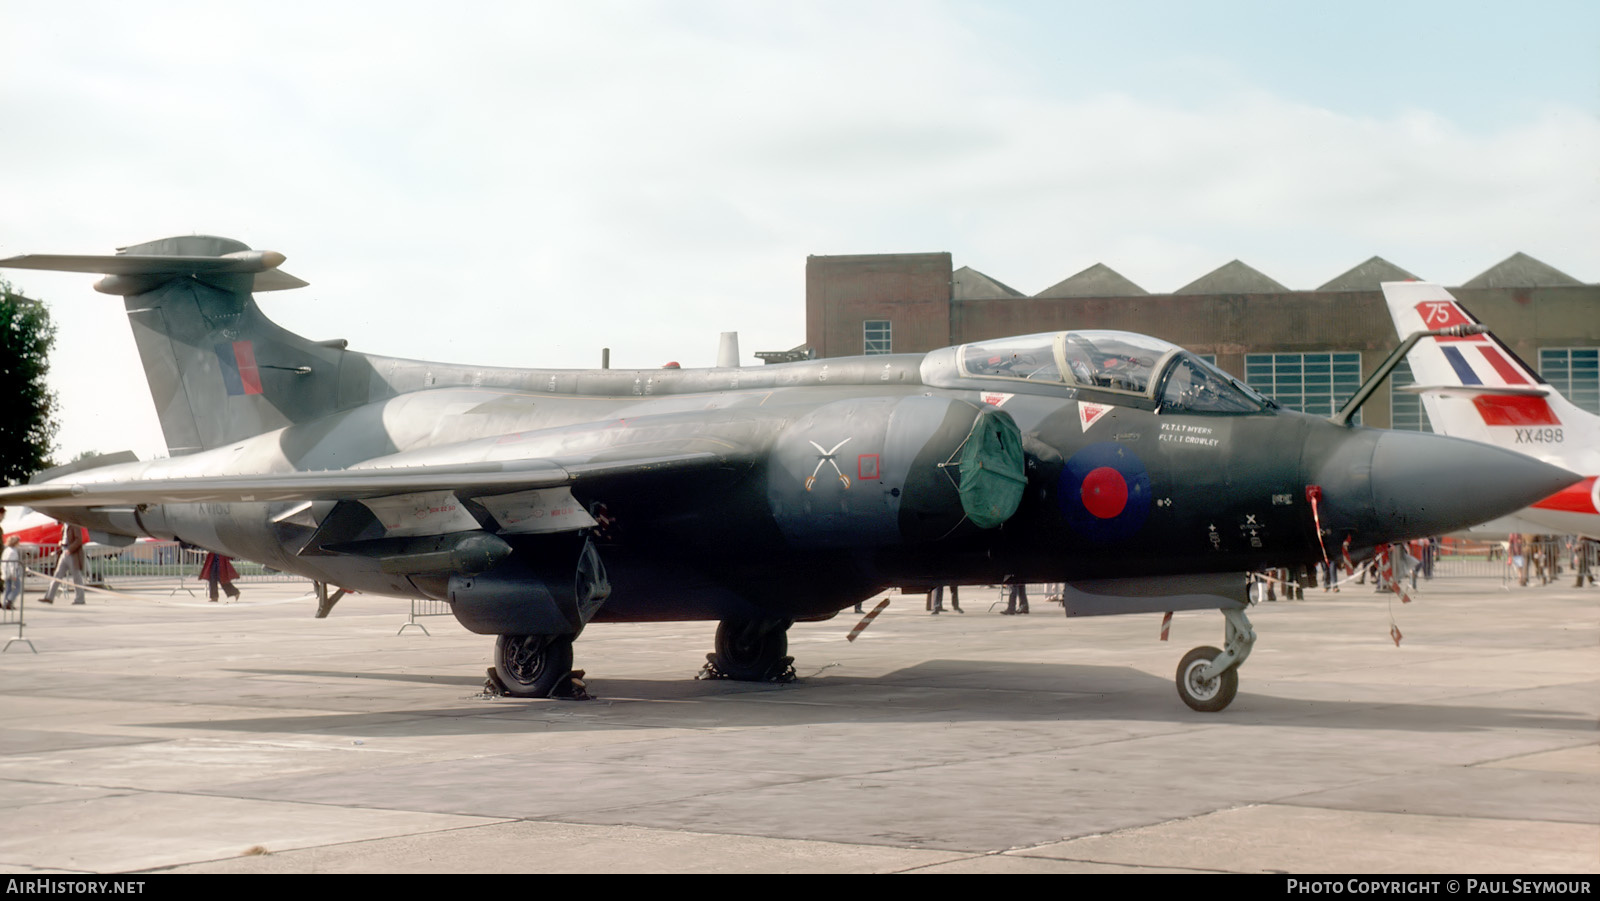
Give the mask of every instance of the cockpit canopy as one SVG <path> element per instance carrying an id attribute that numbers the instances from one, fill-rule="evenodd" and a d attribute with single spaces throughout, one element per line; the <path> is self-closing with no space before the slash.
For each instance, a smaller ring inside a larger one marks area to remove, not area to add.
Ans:
<path id="1" fill-rule="evenodd" d="M 1153 337 L 1129 332 L 1106 330 L 1087 330 L 1039 334 L 971 343 L 956 349 L 961 373 L 968 378 L 1012 380 L 1062 385 L 1102 392 L 1140 396 L 1156 401 L 1159 412 L 1224 413 L 1258 412 L 1266 406 L 1265 399 L 1242 383 L 1182 348 Z"/>

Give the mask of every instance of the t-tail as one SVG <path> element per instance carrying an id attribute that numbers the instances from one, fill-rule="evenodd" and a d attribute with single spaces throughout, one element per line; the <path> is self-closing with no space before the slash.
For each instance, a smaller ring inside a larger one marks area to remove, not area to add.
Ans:
<path id="1" fill-rule="evenodd" d="M 1419 394 L 1435 431 L 1505 447 L 1585 475 L 1586 479 L 1540 502 L 1521 515 L 1561 532 L 1600 535 L 1600 418 L 1567 400 L 1490 331 L 1475 334 L 1422 339 L 1408 355 L 1415 385 L 1404 390 Z M 1480 323 L 1446 289 L 1436 284 L 1417 282 L 1388 282 L 1381 285 L 1398 334 L 1402 337 L 1419 331 Z"/>
<path id="2" fill-rule="evenodd" d="M 266 318 L 253 299 L 252 292 L 302 287 L 308 283 L 278 270 L 285 258 L 281 253 L 254 250 L 234 239 L 187 235 L 121 248 L 115 256 L 30 255 L 0 260 L 0 267 L 98 273 L 106 275 L 95 286 L 100 292 L 122 296 L 170 454 L 180 455 L 222 446 L 242 438 L 323 416 L 348 406 L 368 402 L 372 383 L 364 356 L 343 350 L 344 341 L 314 342 L 283 329 Z"/>

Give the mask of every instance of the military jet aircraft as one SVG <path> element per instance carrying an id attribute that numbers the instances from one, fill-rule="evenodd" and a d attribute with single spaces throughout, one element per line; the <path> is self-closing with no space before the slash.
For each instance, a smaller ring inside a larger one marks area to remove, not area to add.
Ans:
<path id="1" fill-rule="evenodd" d="M 1178 693 L 1195 710 L 1222 710 L 1232 699 L 1255 635 L 1244 613 L 1248 570 L 1321 559 L 1348 539 L 1354 549 L 1450 531 L 1515 510 L 1576 480 L 1570 472 L 1514 453 L 1441 436 L 1365 429 L 1288 411 L 1179 347 L 1149 336 L 1113 331 L 1069 331 L 980 341 L 925 353 L 823 359 L 762 367 L 632 371 L 483 368 L 380 357 L 290 334 L 264 317 L 251 293 L 306 284 L 278 270 L 285 257 L 218 237 L 186 236 L 129 247 L 113 256 L 19 256 L 0 266 L 105 273 L 96 289 L 122 297 L 172 457 L 88 468 L 0 492 L 0 504 L 24 503 L 100 532 L 176 539 L 355 591 L 446 600 L 466 629 L 496 636 L 495 671 L 512 695 L 545 697 L 570 674 L 573 641 L 591 621 L 719 620 L 711 666 L 727 678 L 768 680 L 788 667 L 786 630 L 796 621 L 824 620 L 889 586 L 1064 581 L 1069 614 L 1221 609 L 1226 620 L 1224 648 L 1194 648 L 1178 666 Z"/>

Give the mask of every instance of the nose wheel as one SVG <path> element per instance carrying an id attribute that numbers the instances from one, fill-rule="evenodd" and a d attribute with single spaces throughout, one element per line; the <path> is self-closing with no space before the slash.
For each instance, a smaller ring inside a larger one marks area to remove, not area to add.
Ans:
<path id="1" fill-rule="evenodd" d="M 1218 648 L 1203 645 L 1188 652 L 1179 664 L 1176 680 L 1178 691 L 1183 701 L 1192 709 L 1203 712 L 1213 712 L 1223 710 L 1235 697 L 1238 687 L 1237 669 L 1230 669 L 1217 676 L 1208 679 L 1201 675 L 1222 653 Z"/>
<path id="2" fill-rule="evenodd" d="M 1233 701 L 1238 689 L 1238 666 L 1248 657 L 1256 637 L 1241 608 L 1224 609 L 1226 639 L 1223 651 L 1211 646 L 1196 647 L 1184 656 L 1177 669 L 1176 682 L 1178 693 L 1186 705 L 1199 712 L 1216 712 L 1224 709 Z"/>

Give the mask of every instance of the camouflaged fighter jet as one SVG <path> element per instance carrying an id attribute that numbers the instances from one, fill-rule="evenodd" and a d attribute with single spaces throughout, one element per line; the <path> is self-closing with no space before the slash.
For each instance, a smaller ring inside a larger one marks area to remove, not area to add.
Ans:
<path id="1" fill-rule="evenodd" d="M 788 666 L 786 631 L 794 621 L 824 620 L 890 586 L 1062 581 L 1069 615 L 1220 609 L 1226 618 L 1224 648 L 1195 648 L 1178 667 L 1179 695 L 1194 709 L 1218 710 L 1230 703 L 1255 636 L 1245 616 L 1247 572 L 1379 545 L 1454 530 L 1516 510 L 1577 480 L 1565 470 L 1504 450 L 1439 436 L 1350 427 L 1348 407 L 1332 420 L 1287 411 L 1181 348 L 1148 336 L 1112 331 L 1071 331 L 983 341 L 926 353 L 827 359 L 751 368 L 623 371 L 479 368 L 381 357 L 291 335 L 264 317 L 251 293 L 306 284 L 278 270 L 285 257 L 216 237 L 179 237 L 126 248 L 113 256 L 26 256 L 0 260 L 0 266 L 105 273 L 96 289 L 122 297 L 172 457 L 43 474 L 28 486 L 0 490 L 0 504 L 28 504 L 97 532 L 176 539 L 354 591 L 446 600 L 466 629 L 496 636 L 495 673 L 513 695 L 543 697 L 569 677 L 573 641 L 591 621 L 718 620 L 713 668 L 732 679 L 772 679 Z"/>

